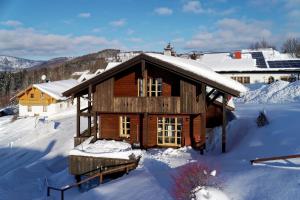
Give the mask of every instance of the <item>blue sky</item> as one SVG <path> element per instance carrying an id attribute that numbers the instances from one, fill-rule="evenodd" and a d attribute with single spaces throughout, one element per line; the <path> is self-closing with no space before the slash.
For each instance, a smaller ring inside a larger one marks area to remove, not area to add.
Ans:
<path id="1" fill-rule="evenodd" d="M 125 50 L 161 51 L 168 42 L 172 43 L 177 52 L 188 52 L 193 50 L 208 51 L 220 51 L 247 48 L 251 42 L 259 41 L 263 38 L 279 47 L 287 37 L 300 37 L 300 0 L 254 0 L 250 1 L 232 0 L 147 0 L 112 0 L 108 1 L 90 0 L 0 0 L 0 54 L 17 56 L 36 59 L 47 59 L 62 56 L 75 56 L 97 51 L 107 48 L 118 48 Z"/>

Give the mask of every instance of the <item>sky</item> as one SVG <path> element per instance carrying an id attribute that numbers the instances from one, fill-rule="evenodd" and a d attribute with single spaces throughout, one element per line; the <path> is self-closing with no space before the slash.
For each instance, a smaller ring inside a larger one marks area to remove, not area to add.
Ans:
<path id="1" fill-rule="evenodd" d="M 177 52 L 206 51 L 227 51 L 248 48 L 251 43 L 264 39 L 280 48 L 284 40 L 290 37 L 300 37 L 300 0 L 254 0 L 250 1 L 234 0 L 113 0 L 106 1 L 100 0 L 0 0 L 0 55 L 6 55 L 43 60 L 65 56 L 76 56 L 99 51 L 108 48 L 116 48 L 125 51 L 137 50 L 150 51 L 162 51 L 169 41 Z"/>

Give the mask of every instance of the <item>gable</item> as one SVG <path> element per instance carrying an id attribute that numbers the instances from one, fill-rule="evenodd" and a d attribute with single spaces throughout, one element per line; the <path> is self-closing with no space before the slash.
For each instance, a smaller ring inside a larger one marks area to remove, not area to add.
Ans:
<path id="1" fill-rule="evenodd" d="M 125 62 L 86 81 L 68 90 L 63 93 L 64 96 L 76 96 L 80 93 L 86 91 L 89 85 L 95 85 L 112 77 L 130 68 L 144 60 L 144 61 L 164 70 L 171 72 L 179 76 L 190 80 L 197 83 L 204 83 L 212 87 L 217 89 L 222 92 L 229 94 L 233 96 L 240 96 L 240 94 L 246 90 L 244 86 L 229 78 L 223 76 L 201 66 L 197 66 L 196 61 L 192 61 L 185 59 L 175 57 L 170 59 L 171 56 L 160 55 L 156 57 L 151 54 L 141 54 Z M 184 62 L 188 63 L 184 66 L 182 65 L 186 63 Z M 187 68 L 190 67 L 191 69 Z"/>

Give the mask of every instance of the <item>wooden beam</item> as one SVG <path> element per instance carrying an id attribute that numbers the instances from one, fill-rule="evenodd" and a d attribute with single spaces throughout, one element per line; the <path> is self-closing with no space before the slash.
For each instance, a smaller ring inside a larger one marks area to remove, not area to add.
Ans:
<path id="1" fill-rule="evenodd" d="M 226 151 L 226 127 L 227 123 L 226 116 L 226 110 L 227 96 L 228 95 L 224 94 L 221 96 L 223 97 L 222 104 L 222 153 L 225 153 Z"/>
<path id="2" fill-rule="evenodd" d="M 274 157 L 262 158 L 251 160 L 250 161 L 251 164 L 256 163 L 258 163 L 268 161 L 281 160 L 292 159 L 296 158 L 300 158 L 300 154 L 295 154 L 295 155 L 279 156 Z"/>
<path id="3" fill-rule="evenodd" d="M 80 96 L 76 97 L 77 101 L 77 113 L 76 120 L 77 118 L 76 124 L 77 122 L 76 136 L 79 137 L 80 135 L 80 97 L 78 97 Z"/>
<path id="4" fill-rule="evenodd" d="M 97 136 L 98 125 L 97 122 L 97 116 L 98 118 L 96 111 L 94 114 L 93 120 L 94 118 L 94 139 L 97 140 L 98 139 Z"/>
<path id="5" fill-rule="evenodd" d="M 147 148 L 148 140 L 148 127 L 149 129 L 148 124 L 149 117 L 148 113 L 144 113 L 143 120 L 143 131 L 142 135 L 143 133 L 143 137 L 142 146 L 144 147 L 146 146 Z"/>
<path id="6" fill-rule="evenodd" d="M 212 89 L 208 94 L 207 92 L 206 99 L 209 99 L 210 95 L 214 93 L 216 90 L 217 89 Z M 205 92 L 205 91 L 204 90 L 204 92 Z"/>
<path id="7" fill-rule="evenodd" d="M 215 94 L 215 96 L 211 99 L 207 99 L 207 107 L 213 103 L 218 97 L 222 95 L 222 93 L 221 92 L 217 92 L 217 94 Z"/>
<path id="8" fill-rule="evenodd" d="M 91 97 L 92 93 L 92 86 L 90 83 L 89 87 L 88 98 L 88 113 L 91 114 L 91 113 L 92 103 L 91 105 L 92 99 Z M 88 132 L 90 137 L 91 135 L 91 130 L 92 132 L 91 127 L 91 115 L 88 115 Z"/>
<path id="9" fill-rule="evenodd" d="M 148 81 L 148 74 L 145 62 L 145 60 L 142 60 L 141 63 L 142 73 L 144 86 L 143 84 L 143 90 L 144 90 L 143 95 L 145 98 L 148 94 L 146 93 L 148 93 L 147 89 Z"/>

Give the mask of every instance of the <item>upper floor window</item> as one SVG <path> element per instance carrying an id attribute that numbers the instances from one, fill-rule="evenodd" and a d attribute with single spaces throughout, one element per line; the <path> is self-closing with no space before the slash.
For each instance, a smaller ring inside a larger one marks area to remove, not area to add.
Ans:
<path id="1" fill-rule="evenodd" d="M 246 77 L 242 76 L 234 76 L 236 77 L 231 77 L 232 79 L 237 81 L 243 84 L 249 84 L 250 82 L 250 77 L 244 76 Z"/>
<path id="2" fill-rule="evenodd" d="M 120 116 L 120 137 L 128 137 L 126 138 L 130 137 L 130 117 L 126 116 Z"/>
<path id="3" fill-rule="evenodd" d="M 145 96 L 145 92 L 144 89 L 145 91 L 144 84 L 144 79 L 140 78 L 139 80 L 138 78 L 138 96 Z"/>
<path id="4" fill-rule="evenodd" d="M 45 98 L 44 97 L 44 93 L 42 91 L 41 95 L 41 99 Z"/>
<path id="5" fill-rule="evenodd" d="M 34 98 L 34 94 L 32 94 L 34 93 L 30 94 L 30 98 Z"/>
<path id="6" fill-rule="evenodd" d="M 145 88 L 145 84 L 144 79 L 138 79 L 138 96 L 162 96 L 162 78 L 148 78 L 147 83 L 147 88 Z M 147 89 L 147 92 L 144 90 Z"/>
<path id="7" fill-rule="evenodd" d="M 157 78 L 153 79 L 154 78 L 149 78 L 148 81 L 148 86 L 147 88 L 148 96 L 162 96 L 162 80 L 161 78 Z"/>

